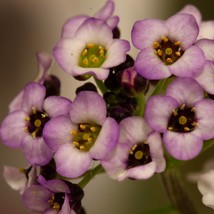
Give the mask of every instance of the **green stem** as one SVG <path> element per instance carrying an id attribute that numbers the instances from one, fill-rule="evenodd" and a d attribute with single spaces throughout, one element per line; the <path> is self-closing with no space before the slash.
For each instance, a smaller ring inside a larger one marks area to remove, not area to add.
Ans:
<path id="1" fill-rule="evenodd" d="M 166 206 L 156 209 L 146 212 L 141 213 L 144 214 L 173 214 L 171 213 L 175 214 L 177 213 L 175 209 L 172 205 L 166 205 Z"/>
<path id="2" fill-rule="evenodd" d="M 95 168 L 89 171 L 85 174 L 85 176 L 78 184 L 82 189 L 89 183 L 92 178 L 93 178 L 98 174 L 104 172 L 104 170 L 102 166 L 101 165 L 97 165 Z"/>
<path id="3" fill-rule="evenodd" d="M 145 97 L 144 93 L 139 93 L 141 94 L 138 94 L 136 98 L 137 100 L 138 108 L 135 114 L 135 115 L 142 116 L 144 115 L 144 111 L 146 102 L 145 101 Z"/>
<path id="4" fill-rule="evenodd" d="M 98 80 L 98 79 L 94 77 L 94 80 L 97 86 L 102 93 L 103 95 L 106 91 L 107 93 L 107 89 L 102 80 Z"/>

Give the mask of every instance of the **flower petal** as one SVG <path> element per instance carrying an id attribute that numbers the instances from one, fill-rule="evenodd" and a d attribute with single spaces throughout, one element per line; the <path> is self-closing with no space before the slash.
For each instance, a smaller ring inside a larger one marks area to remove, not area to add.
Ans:
<path id="1" fill-rule="evenodd" d="M 126 52 L 130 50 L 130 46 L 129 42 L 125 40 L 115 39 L 114 39 L 109 47 L 107 51 L 107 58 L 103 64 L 102 63 L 102 67 L 107 68 L 113 67 L 118 65 L 126 60 Z"/>
<path id="2" fill-rule="evenodd" d="M 202 71 L 193 78 L 202 86 L 205 91 L 209 93 L 214 95 L 214 63 L 210 61 L 207 61 L 204 66 Z"/>
<path id="3" fill-rule="evenodd" d="M 145 110 L 145 118 L 148 124 L 155 130 L 159 132 L 164 132 L 167 130 L 168 122 L 173 110 L 174 109 L 178 106 L 177 102 L 171 97 L 167 96 L 163 96 L 159 95 L 160 96 L 152 96 L 147 102 Z"/>
<path id="4" fill-rule="evenodd" d="M 195 104 L 197 120 L 198 124 L 198 128 L 203 137 L 204 140 L 208 140 L 209 139 L 214 138 L 214 134 L 213 129 L 214 131 L 214 119 L 213 121 L 214 115 L 214 100 L 208 99 L 203 99 Z"/>
<path id="5" fill-rule="evenodd" d="M 71 117 L 72 122 L 79 124 L 80 123 L 88 122 L 95 123 L 101 125 L 103 124 L 106 118 L 107 111 L 106 108 L 106 104 L 102 97 L 98 94 L 96 92 L 88 91 L 81 91 L 76 97 L 71 105 L 70 117 Z M 99 107 L 99 108 L 96 107 L 100 106 Z"/>
<path id="6" fill-rule="evenodd" d="M 100 132 L 96 141 L 92 148 L 91 148 L 89 152 L 91 157 L 94 159 L 98 160 L 106 158 L 108 154 L 112 151 L 118 141 L 119 133 L 119 127 L 116 121 L 112 118 L 108 117 L 105 121 Z"/>
<path id="7" fill-rule="evenodd" d="M 58 96 L 51 96 L 47 98 L 46 98 L 44 102 L 44 106 L 43 107 L 46 112 L 47 112 L 50 117 L 53 117 L 61 114 L 65 114 L 65 115 L 69 114 L 70 110 L 71 101 L 68 99 L 64 97 Z"/>
<path id="8" fill-rule="evenodd" d="M 153 162 L 151 162 L 147 164 L 136 167 L 131 168 L 127 170 L 126 169 L 126 173 L 118 178 L 119 181 L 121 181 L 125 179 L 125 178 L 138 179 L 147 179 L 149 178 L 155 173 L 156 163 L 152 161 Z"/>
<path id="9" fill-rule="evenodd" d="M 9 105 L 9 112 L 14 112 L 12 111 L 20 110 L 21 108 L 23 98 L 24 92 L 24 90 L 21 90 L 15 97 L 11 102 Z"/>
<path id="10" fill-rule="evenodd" d="M 200 30 L 199 34 L 198 39 L 206 38 L 208 39 L 212 39 L 213 41 L 214 37 L 214 21 L 212 20 L 208 21 L 203 21 L 200 26 Z"/>
<path id="11" fill-rule="evenodd" d="M 26 158 L 29 162 L 30 164 L 34 165 L 38 165 L 42 166 L 47 164 L 51 159 L 53 156 L 53 152 L 45 143 L 42 137 L 36 137 L 34 138 L 30 135 L 25 135 L 22 140 L 21 144 L 21 148 Z"/>
<path id="12" fill-rule="evenodd" d="M 179 77 L 192 77 L 196 74 L 202 69 L 205 62 L 205 57 L 203 51 L 199 48 L 196 46 L 194 45 L 192 46 L 186 50 L 179 60 L 176 61 L 176 62 L 169 66 L 170 71 L 175 75 Z"/>
<path id="13" fill-rule="evenodd" d="M 70 38 L 74 37 L 77 30 L 84 21 L 88 18 L 90 17 L 88 16 L 83 15 L 81 16 L 76 16 L 72 17 L 66 21 L 63 27 L 62 31 L 61 38 Z"/>
<path id="14" fill-rule="evenodd" d="M 101 20 L 105 21 L 111 17 L 114 11 L 114 6 L 115 8 L 114 2 L 110 0 L 107 0 L 105 4 L 94 16 L 95 17 L 99 19 L 103 19 Z"/>
<path id="15" fill-rule="evenodd" d="M 139 53 L 137 57 L 134 65 L 137 72 L 143 77 L 147 79 L 154 80 L 167 78 L 167 77 L 171 76 L 171 73 L 166 65 L 163 64 L 163 63 L 154 52 L 153 48 L 145 48 Z"/>
<path id="16" fill-rule="evenodd" d="M 77 125 L 72 124 L 69 116 L 63 115 L 61 115 L 54 118 L 53 118 L 47 123 L 46 124 L 43 130 L 43 136 L 44 140 L 51 149 L 55 151 L 59 148 L 62 144 L 71 143 L 72 139 L 71 131 L 77 129 Z"/>
<path id="17" fill-rule="evenodd" d="M 120 122 L 120 135 L 119 142 L 122 143 L 128 141 L 133 142 L 134 144 L 142 142 L 145 140 L 146 140 L 148 133 L 152 131 L 152 130 L 148 125 L 145 120 L 141 117 L 136 116 L 132 116 L 124 119 Z"/>
<path id="18" fill-rule="evenodd" d="M 90 157 L 88 152 L 83 152 L 75 148 L 73 145 L 69 144 L 63 144 L 65 145 L 61 145 L 55 154 L 55 159 L 56 163 L 57 171 L 59 174 L 68 178 L 75 178 L 82 175 L 84 173 L 88 170 L 92 162 L 92 160 Z"/>
<path id="19" fill-rule="evenodd" d="M 137 48 L 141 50 L 148 47 L 152 48 L 154 42 L 160 40 L 162 36 L 167 35 L 168 35 L 168 30 L 166 25 L 164 21 L 156 19 L 147 19 L 139 21 L 138 21 L 134 23 L 131 34 L 133 45 Z"/>
<path id="20" fill-rule="evenodd" d="M 205 59 L 208 60 L 214 61 L 213 51 L 214 47 L 214 40 L 208 39 L 201 39 L 199 40 L 195 43 L 196 45 L 197 46 L 202 50 L 205 56 Z M 213 35 L 214 37 L 214 34 Z"/>
<path id="21" fill-rule="evenodd" d="M 29 113 L 32 111 L 32 107 L 35 107 L 36 109 L 41 111 L 43 106 L 44 99 L 46 94 L 46 90 L 44 86 L 39 84 L 39 83 L 32 82 L 32 83 L 27 84 L 24 89 L 24 93 L 22 103 L 22 107 L 21 105 L 22 110 L 28 113 Z"/>
<path id="22" fill-rule="evenodd" d="M 199 27 L 196 21 L 195 17 L 189 14 L 177 14 L 173 16 L 171 16 L 168 20 L 167 18 L 166 24 L 168 28 L 169 32 L 168 36 L 172 39 L 176 41 L 180 41 L 182 49 L 186 50 L 188 48 L 194 43 L 198 35 L 199 31 Z"/>
<path id="23" fill-rule="evenodd" d="M 164 133 L 163 138 L 164 144 L 166 148 L 170 155 L 179 160 L 189 160 L 194 158 L 199 154 L 202 149 L 203 143 L 202 139 L 198 133 L 198 132 L 183 133 L 179 133 L 175 132 L 167 131 L 168 132 Z"/>
<path id="24" fill-rule="evenodd" d="M 112 29 L 116 28 L 119 22 L 119 17 L 118 16 L 114 16 L 110 18 L 109 18 L 106 23 L 107 23 L 110 28 Z"/>
<path id="25" fill-rule="evenodd" d="M 22 111 L 15 111 L 11 113 L 7 115 L 7 116 L 3 121 L 1 125 L 0 131 L 0 135 L 2 142 L 3 143 L 8 146 L 15 148 L 19 147 L 22 139 L 25 134 L 25 127 L 27 126 L 27 122 L 25 120 L 28 116 L 27 114 Z"/>
<path id="26" fill-rule="evenodd" d="M 196 81 L 191 78 L 185 77 L 187 78 L 178 78 L 173 81 L 168 87 L 166 93 L 167 96 L 171 96 L 172 97 L 177 101 L 179 105 L 185 104 L 190 107 L 193 107 L 195 103 L 196 102 L 202 99 L 203 99 L 204 95 L 203 89 L 201 87 Z"/>

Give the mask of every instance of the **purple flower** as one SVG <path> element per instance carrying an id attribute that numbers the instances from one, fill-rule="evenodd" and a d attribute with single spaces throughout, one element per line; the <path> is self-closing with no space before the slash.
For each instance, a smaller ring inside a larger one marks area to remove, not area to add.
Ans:
<path id="1" fill-rule="evenodd" d="M 125 61 L 126 57 L 126 53 L 130 48 L 129 42 L 124 40 L 117 39 L 113 39 L 113 34 L 111 29 L 106 23 L 99 19 L 93 18 L 88 18 L 79 25 L 78 26 L 74 26 L 75 32 L 72 31 L 70 38 L 67 34 L 67 36 L 62 38 L 55 46 L 53 52 L 55 58 L 58 63 L 64 71 L 73 76 L 86 75 L 95 75 L 97 79 L 101 79 L 102 80 L 106 79 L 109 73 L 109 68 L 117 65 Z"/>
<path id="2" fill-rule="evenodd" d="M 78 213 L 78 211 L 81 207 L 81 200 L 84 194 L 80 187 L 74 184 L 55 179 L 46 181 L 41 175 L 38 179 L 39 184 L 37 185 L 33 185 L 26 189 L 24 193 L 23 194 L 23 201 L 26 207 L 32 211 L 47 214 L 58 214 L 56 213 L 63 214 L 73 214 Z M 78 193 L 78 195 L 74 195 L 73 193 Z M 77 212 L 74 211 L 74 209 L 77 209 Z M 75 187 L 75 192 L 74 190 Z"/>
<path id="3" fill-rule="evenodd" d="M 25 155 L 27 160 L 33 165 L 44 165 L 48 163 L 51 159 L 53 155 L 53 151 L 47 146 L 42 137 L 43 129 L 46 123 L 53 117 L 57 115 L 64 114 L 68 114 L 71 102 L 67 99 L 63 97 L 51 96 L 45 99 L 46 92 L 45 87 L 37 83 L 30 83 L 24 87 L 23 95 L 21 105 L 19 110 L 14 111 L 8 114 L 1 124 L 0 133 L 1 138 L 3 143 L 8 146 L 15 148 L 21 148 Z"/>
<path id="4" fill-rule="evenodd" d="M 136 69 L 139 74 L 148 79 L 163 79 L 168 77 L 172 74 L 179 77 L 191 77 L 195 74 L 200 71 L 203 66 L 205 61 L 203 51 L 198 47 L 192 44 L 195 42 L 199 32 L 199 28 L 197 23 L 195 19 L 192 15 L 188 14 L 178 14 L 171 17 L 165 21 L 161 20 L 153 19 L 147 19 L 136 22 L 133 27 L 132 32 L 132 41 L 135 47 L 141 50 L 136 59 L 135 66 Z"/>
<path id="5" fill-rule="evenodd" d="M 93 160 L 100 160 L 105 158 L 112 150 L 116 145 L 119 133 L 119 128 L 117 122 L 113 118 L 107 117 L 106 104 L 102 97 L 95 92 L 89 91 L 80 91 L 71 105 L 70 116 L 63 115 L 61 116 L 57 116 L 47 123 L 44 129 L 44 138 L 48 145 L 56 152 L 54 156 L 58 173 L 64 176 L 73 178 L 81 175 L 88 170 Z"/>
<path id="6" fill-rule="evenodd" d="M 109 176 L 120 181 L 126 178 L 137 179 L 147 179 L 151 177 L 155 173 L 159 173 L 164 171 L 166 164 L 163 154 L 162 141 L 159 133 L 153 132 L 142 117 L 133 116 L 125 119 L 121 121 L 120 126 L 120 135 L 119 142 L 114 152 L 110 155 L 108 159 L 101 161 L 106 171 Z"/>
<path id="7" fill-rule="evenodd" d="M 198 83 L 192 79 L 187 77 L 185 78 L 178 78 L 168 86 L 165 96 L 160 95 L 151 97 L 147 103 L 145 111 L 145 117 L 150 126 L 157 131 L 163 133 L 163 141 L 168 152 L 176 159 L 185 160 L 191 159 L 197 156 L 201 150 L 203 145 L 203 140 L 214 138 L 214 119 L 213 121 L 214 113 L 214 101 L 210 99 L 204 99 L 204 92 Z"/>

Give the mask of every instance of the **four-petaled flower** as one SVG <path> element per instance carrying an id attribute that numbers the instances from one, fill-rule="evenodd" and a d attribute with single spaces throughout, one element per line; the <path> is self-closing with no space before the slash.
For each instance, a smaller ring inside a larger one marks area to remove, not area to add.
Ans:
<path id="1" fill-rule="evenodd" d="M 166 164 L 163 154 L 162 141 L 159 133 L 155 132 L 148 126 L 146 122 L 142 117 L 133 116 L 125 119 L 120 122 L 120 135 L 119 142 L 114 152 L 105 160 L 101 161 L 108 175 L 114 179 L 118 179 L 120 181 L 126 178 L 137 179 L 147 179 L 151 177 L 155 173 L 159 173 L 164 171 Z"/>
<path id="2" fill-rule="evenodd" d="M 214 138 L 214 101 L 210 99 L 204 99 L 204 92 L 198 83 L 192 79 L 187 77 L 185 78 L 177 78 L 167 87 L 166 95 L 161 95 L 153 96 L 148 100 L 145 111 L 145 117 L 150 126 L 157 131 L 163 133 L 163 141 L 168 152 L 176 159 L 185 160 L 191 159 L 197 156 L 201 150 L 203 145 L 203 140 Z"/>
<path id="3" fill-rule="evenodd" d="M 197 46 L 193 45 L 197 38 L 199 32 L 199 28 L 194 16 L 187 14 L 177 14 L 167 19 L 166 21 L 154 19 L 147 19 L 136 22 L 133 27 L 132 32 L 132 40 L 135 47 L 141 50 L 136 59 L 135 66 L 136 69 L 139 74 L 148 79 L 163 79 L 168 77 L 173 74 L 179 77 L 191 77 L 195 74 L 198 73 L 203 66 L 205 61 L 203 51 Z"/>
<path id="4" fill-rule="evenodd" d="M 46 123 L 53 117 L 57 115 L 64 114 L 68 114 L 70 107 L 71 101 L 66 98 L 57 96 L 51 96 L 45 99 L 46 91 L 45 87 L 38 83 L 33 82 L 26 85 L 24 89 L 20 107 L 19 109 L 11 112 L 7 116 L 3 121 L 1 125 L 0 131 L 0 135 L 3 143 L 8 146 L 15 148 L 20 147 L 24 153 L 26 158 L 30 164 L 44 165 L 48 163 L 51 159 L 53 155 L 53 152 L 47 145 L 44 141 L 42 134 L 43 134 L 43 129 Z"/>
<path id="5" fill-rule="evenodd" d="M 54 158 L 56 163 L 57 172 L 62 175 L 71 178 L 80 176 L 88 170 L 93 160 L 102 160 L 111 152 L 117 143 L 119 132 L 119 128 L 117 123 L 113 118 L 107 117 L 106 103 L 100 95 L 95 92 L 89 91 L 83 91 L 78 93 L 71 105 L 70 116 L 62 115 L 54 118 L 45 125 L 44 132 L 44 138 L 46 142 L 55 152 Z"/>

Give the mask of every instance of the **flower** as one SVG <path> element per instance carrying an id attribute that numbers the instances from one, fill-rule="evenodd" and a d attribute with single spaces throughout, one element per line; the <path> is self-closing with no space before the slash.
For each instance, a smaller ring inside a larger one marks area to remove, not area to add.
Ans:
<path id="1" fill-rule="evenodd" d="M 165 21 L 154 19 L 147 19 L 135 22 L 132 31 L 132 41 L 135 47 L 141 50 L 136 59 L 135 66 L 137 72 L 145 78 L 150 79 L 163 79 L 168 77 L 172 74 L 179 77 L 191 77 L 195 74 L 200 71 L 203 66 L 205 61 L 203 51 L 199 48 L 197 46 L 193 45 L 197 37 L 199 32 L 199 28 L 197 23 L 195 19 L 192 15 L 188 14 L 176 14 Z"/>
<path id="2" fill-rule="evenodd" d="M 56 60 L 63 70 L 73 76 L 86 75 L 95 75 L 97 79 L 103 80 L 106 79 L 109 73 L 109 68 L 117 65 L 126 60 L 126 53 L 130 48 L 128 41 L 117 39 L 113 39 L 113 35 L 112 31 L 106 23 L 99 19 L 93 18 L 88 18 L 78 27 L 73 37 L 69 37 L 63 38 L 57 43 L 53 51 L 54 56 Z"/>
<path id="3" fill-rule="evenodd" d="M 163 133 L 163 141 L 168 152 L 176 159 L 185 160 L 191 159 L 197 156 L 202 149 L 203 141 L 214 137 L 214 123 L 213 119 L 214 115 L 214 101 L 210 99 L 204 99 L 203 91 L 199 84 L 193 79 L 187 77 L 185 78 L 177 78 L 167 87 L 166 95 L 161 95 L 153 96 L 147 101 L 145 112 L 145 117 L 149 125 L 156 131 Z"/>
<path id="4" fill-rule="evenodd" d="M 51 159 L 53 155 L 53 151 L 47 146 L 42 137 L 43 129 L 46 123 L 53 117 L 57 115 L 64 114 L 68 113 L 71 101 L 66 98 L 57 96 L 51 96 L 45 99 L 46 91 L 44 86 L 37 83 L 33 82 L 26 85 L 23 92 L 23 95 L 20 109 L 12 112 L 8 114 L 1 124 L 0 133 L 2 141 L 5 145 L 15 148 L 20 147 L 24 153 L 27 160 L 33 165 L 44 165 L 48 163 Z"/>
<path id="5" fill-rule="evenodd" d="M 26 189 L 23 195 L 23 201 L 26 207 L 32 211 L 36 212 L 45 213 L 57 213 L 62 214 L 66 213 L 73 214 L 78 214 L 81 209 L 81 199 L 83 198 L 84 194 L 81 188 L 77 185 L 67 182 L 60 180 L 55 179 L 46 181 L 43 176 L 39 176 L 38 180 L 39 184 L 37 185 L 33 185 Z"/>
<path id="6" fill-rule="evenodd" d="M 151 128 L 147 125 L 146 121 L 141 117 L 137 116 L 133 116 L 125 119 L 120 122 L 120 138 L 114 153 L 111 154 L 109 158 L 108 158 L 101 162 L 109 176 L 120 181 L 124 180 L 125 178 L 138 179 L 147 179 L 151 177 L 155 173 L 159 173 L 164 171 L 166 164 L 163 154 L 162 141 L 159 133 L 153 132 Z"/>
<path id="7" fill-rule="evenodd" d="M 106 116 L 106 104 L 102 97 L 95 92 L 91 91 L 80 91 L 72 103 L 69 116 L 64 115 L 58 116 L 49 121 L 44 128 L 44 137 L 45 141 L 55 152 L 54 158 L 56 163 L 57 171 L 60 174 L 67 177 L 72 178 L 80 176 L 88 170 L 93 160 L 99 160 L 104 159 L 107 155 L 115 146 L 117 142 L 119 131 L 118 125 L 114 119 Z"/>

